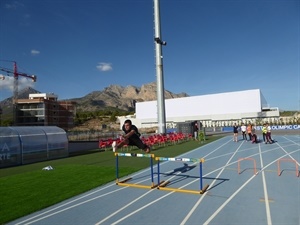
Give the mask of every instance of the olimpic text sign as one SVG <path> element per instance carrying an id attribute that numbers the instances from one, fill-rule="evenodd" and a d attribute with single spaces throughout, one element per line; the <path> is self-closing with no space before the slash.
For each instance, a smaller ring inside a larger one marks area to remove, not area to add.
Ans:
<path id="1" fill-rule="evenodd" d="M 300 125 L 273 125 L 272 127 L 271 125 L 271 130 L 300 130 Z M 255 126 L 256 131 L 257 130 L 261 130 L 262 128 L 262 126 Z"/>

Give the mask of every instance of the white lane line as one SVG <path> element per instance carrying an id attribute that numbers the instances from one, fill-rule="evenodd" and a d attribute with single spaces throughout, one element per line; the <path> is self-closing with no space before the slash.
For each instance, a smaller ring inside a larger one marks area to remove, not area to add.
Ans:
<path id="1" fill-rule="evenodd" d="M 191 216 L 202 201 L 206 194 L 206 192 L 205 192 L 196 203 L 186 216 L 180 224 L 180 225 L 184 225 L 188 220 Z M 225 169 L 229 164 L 230 162 L 241 147 L 243 143 L 244 142 L 242 142 L 232 155 L 226 163 L 211 184 L 212 187 L 214 184 L 221 175 Z"/>
<path id="2" fill-rule="evenodd" d="M 114 223 L 112 224 L 116 224 L 124 220 L 132 215 L 133 215 L 138 212 L 147 207 L 164 198 L 174 193 L 174 191 L 171 192 L 161 197 L 160 198 L 153 201 L 136 210 L 122 218 L 118 220 Z M 211 154 L 216 151 L 229 142 L 229 141 L 224 144 L 223 144 L 217 148 L 216 149 L 205 156 L 203 157 L 205 157 Z M 200 179 L 197 179 L 180 187 L 178 188 L 180 189 L 185 187 Z M 98 225 L 110 218 L 113 216 L 110 216 L 106 218 L 95 224 L 96 225 Z M 129 204 L 123 207 L 119 210 L 117 211 L 119 212 L 124 209 L 128 207 L 128 206 L 132 204 Z M 167 161 L 163 163 L 161 164 L 171 163 Z M 188 153 L 178 156 L 181 157 L 187 154 Z M 175 174 L 179 174 L 183 172 L 179 172 Z M 176 175 L 175 175 L 171 177 L 176 177 Z M 144 195 L 144 196 L 149 193 L 149 192 L 145 194 Z M 196 163 L 195 163 L 191 165 L 198 164 Z M 172 178 L 168 179 L 169 180 Z M 115 212 L 114 215 L 116 214 Z"/>
<path id="3" fill-rule="evenodd" d="M 96 223 L 95 225 L 99 225 L 104 222 L 118 213 L 131 205 L 140 199 L 147 195 L 151 192 L 153 191 L 153 189 L 149 191 L 137 198 L 135 200 L 124 206 L 118 210 L 111 214 L 107 217 Z"/>
<path id="4" fill-rule="evenodd" d="M 98 190 L 91 192 L 73 200 L 67 202 L 56 207 L 45 211 L 34 216 L 28 218 L 17 223 L 16 225 L 24 224 L 29 221 L 31 220 L 38 221 L 42 219 L 38 219 L 34 220 L 36 218 L 42 216 L 41 218 L 44 219 L 57 214 L 61 212 L 66 211 L 66 209 L 70 209 L 75 207 L 73 206 L 78 206 L 85 203 L 89 202 L 90 201 L 85 201 L 72 206 L 65 209 L 62 209 L 53 213 L 50 212 L 52 212 L 73 203 L 89 196 L 106 189 L 116 185 L 117 184 L 113 183 L 103 188 L 101 188 Z M 146 172 L 145 171 L 148 169 L 145 169 L 133 175 L 133 177 Z M 123 187 L 119 189 L 118 190 L 118 191 L 122 190 L 125 188 L 129 188 L 127 187 Z M 48 213 L 52 213 L 50 215 L 44 216 L 42 215 L 48 214 Z M 160 164 L 162 165 L 169 162 L 164 162 Z M 224 144 L 219 147 L 216 150 L 223 146 Z M 92 198 L 92 200 L 98 199 L 96 198 Z M 209 145 L 213 144 L 211 143 L 207 144 Z M 29 224 L 33 222 L 30 222 L 26 224 Z M 104 196 L 107 194 L 99 196 Z M 144 181 L 141 181 L 138 183 L 142 182 Z M 150 179 L 145 179 L 148 180 Z M 108 192 L 111 193 L 113 192 Z"/>
<path id="5" fill-rule="evenodd" d="M 34 216 L 30 217 L 29 218 L 19 222 L 20 223 L 15 224 L 15 225 L 19 225 L 28 221 L 36 218 L 45 214 L 47 214 L 53 211 L 57 210 L 75 202 L 83 199 L 89 196 L 97 193 L 113 186 L 117 186 L 115 185 L 117 184 L 113 183 L 109 185 L 91 192 L 77 198 L 73 200 L 67 202 L 63 204 L 61 204 L 56 207 L 45 211 Z M 139 172 L 134 175 L 138 175 L 146 172 L 145 171 L 145 170 L 143 170 Z M 122 190 L 125 188 L 129 188 L 127 187 L 122 187 L 122 188 L 115 190 L 118 191 Z M 107 193 L 106 194 L 101 195 L 100 197 L 103 196 L 107 195 Z M 150 179 L 148 179 L 139 182 L 143 182 Z M 58 213 L 53 213 L 50 215 L 54 215 Z M 57 212 L 65 211 L 66 210 L 61 210 Z M 110 192 L 107 192 L 110 193 L 114 193 L 114 191 Z M 78 204 L 76 205 L 80 205 L 82 204 Z M 43 217 L 46 218 L 48 217 Z M 95 199 L 97 199 L 96 197 Z"/>
<path id="6" fill-rule="evenodd" d="M 269 201 L 267 200 L 269 199 L 268 195 L 266 182 L 264 169 L 262 172 L 262 178 L 264 194 L 265 201 L 266 213 L 267 219 L 267 223 L 268 225 L 272 225 L 272 221 L 271 217 Z M 260 158 L 261 168 L 263 168 L 264 167 L 263 162 L 261 150 L 261 146 L 259 143 L 259 148 Z"/>
<path id="7" fill-rule="evenodd" d="M 294 142 L 296 141 L 289 139 L 291 138 L 287 138 L 285 135 L 284 137 L 285 139 L 290 142 L 294 143 L 296 145 L 300 146 L 300 142 Z M 276 142 L 277 144 L 279 143 L 277 142 Z M 299 138 L 300 140 L 300 135 Z"/>
<path id="8" fill-rule="evenodd" d="M 35 220 L 28 223 L 25 224 L 30 224 L 38 221 L 52 216 L 67 210 L 81 205 L 97 199 L 107 195 L 112 194 L 115 192 L 120 191 L 126 188 L 129 188 L 127 187 L 123 187 L 119 189 L 117 189 L 115 190 L 101 195 L 87 200 L 68 207 L 55 212 L 47 215 L 38 219 Z M 149 178 L 146 179 L 141 181 L 136 184 L 149 180 Z M 143 195 L 145 195 L 149 193 L 148 191 L 146 194 Z M 116 185 L 115 183 L 114 185 Z M 20 224 L 19 222 L 18 224 Z"/>
<path id="9" fill-rule="evenodd" d="M 58 209 L 75 202 L 81 199 L 89 196 L 103 190 L 115 185 L 116 184 L 112 184 L 98 190 L 92 192 L 80 197 L 66 203 L 58 206 L 52 209 L 46 211 L 35 216 L 31 217 L 16 224 L 17 225 L 24 223 L 35 218 L 43 215 Z M 223 168 L 225 168 L 225 166 L 224 166 L 209 173 L 204 176 L 207 176 Z M 53 213 L 49 216 L 42 217 L 45 218 L 46 218 L 59 213 L 60 212 L 65 211 L 66 210 L 60 210 L 60 211 Z M 211 154 L 221 147 L 222 146 L 226 144 L 224 144 L 222 145 L 213 151 L 208 154 L 207 155 L 207 156 Z M 78 206 L 86 203 L 90 201 L 85 201 L 85 202 L 77 204 L 75 205 Z M 137 175 L 145 172 L 144 170 L 134 174 Z M 118 189 L 118 191 L 123 189 L 128 187 L 123 187 L 125 188 Z M 67 209 L 74 208 L 72 207 L 68 207 Z M 195 181 L 188 183 L 190 184 L 194 182 L 196 182 Z M 92 200 L 99 198 L 97 197 L 98 198 L 93 198 Z M 188 185 L 185 185 L 182 187 L 186 186 Z M 207 144 L 210 145 L 211 143 Z M 227 144 L 229 142 L 228 140 Z M 233 163 L 232 163 L 230 164 L 235 164 Z M 110 192 L 108 193 L 113 193 L 111 192 Z M 265 151 L 264 153 L 266 153 Z M 166 161 L 165 163 L 167 163 Z M 173 193 L 172 191 L 171 193 Z M 104 196 L 103 194 L 102 196 Z"/>
<path id="10" fill-rule="evenodd" d="M 276 143 L 282 151 L 284 151 L 291 159 L 295 161 L 298 165 L 299 167 L 300 164 L 295 158 L 290 155 L 291 154 L 287 152 L 280 144 L 276 142 Z M 291 140 L 289 141 L 296 143 L 298 145 L 300 145 L 300 144 L 298 144 L 295 142 Z M 299 171 L 298 172 L 299 174 Z"/>
<path id="11" fill-rule="evenodd" d="M 208 225 L 217 215 L 235 196 L 256 176 L 254 174 L 251 178 L 250 178 L 238 189 L 221 205 L 207 220 L 202 224 L 204 225 Z"/>
<path id="12" fill-rule="evenodd" d="M 159 198 L 136 210 L 122 218 L 118 220 L 111 224 L 117 224 L 121 222 L 131 216 L 137 213 L 147 207 L 153 204 L 170 195 L 174 193 L 175 192 L 171 192 Z M 255 175 L 252 177 L 246 182 L 237 190 L 235 194 L 232 195 L 230 200 L 226 202 L 226 203 L 224 206 L 233 198 L 234 198 L 236 194 L 246 186 L 255 176 Z M 228 163 L 232 160 L 230 159 L 227 164 L 228 165 L 223 166 L 220 168 L 205 175 L 206 176 L 215 172 L 221 169 L 221 171 L 219 174 L 221 174 L 227 166 L 233 164 L 237 162 L 236 160 L 234 163 Z M 189 185 L 190 184 L 197 181 L 199 179 L 196 179 L 196 180 L 189 183 L 179 188 L 182 188 Z M 204 194 L 200 197 L 202 198 L 206 195 Z M 260 153 L 257 153 L 253 155 L 257 155 Z M 199 198 L 199 205 L 201 201 Z M 216 213 L 215 215 L 219 214 L 215 212 L 217 212 L 218 211 L 214 212 Z M 267 166 L 269 166 L 273 163 L 271 163 Z M 198 206 L 194 207 L 196 209 L 197 207 Z M 230 158 L 233 158 L 234 154 L 233 156 Z M 212 184 L 214 184 L 215 180 Z M 219 210 L 220 211 L 221 211 L 220 207 Z M 238 150 L 237 148 L 236 152 Z M 234 155 L 236 153 L 235 151 Z M 214 218 L 213 216 L 212 220 Z M 217 175 L 219 176 L 221 175 Z M 239 147 L 240 149 L 240 146 Z"/>
<path id="13" fill-rule="evenodd" d="M 140 211 L 145 208 L 149 206 L 171 194 L 175 192 L 170 192 L 169 194 L 165 195 L 158 199 L 142 207 L 127 215 L 121 219 L 118 220 L 114 223 L 112 224 L 117 224 L 129 217 Z M 194 206 L 193 208 L 187 216 L 186 219 L 180 224 L 184 224 L 192 214 L 193 212 L 201 202 L 204 197 L 206 193 L 204 193 L 199 200 Z M 212 173 L 221 169 L 221 170 L 219 173 L 219 174 L 216 179 L 218 178 L 227 166 L 233 164 L 237 162 L 238 161 L 236 161 L 232 163 L 228 163 L 232 160 L 230 159 L 227 163 L 227 164 L 218 169 L 214 170 L 216 171 L 211 172 L 208 174 L 206 176 Z M 179 188 L 180 189 L 190 184 L 195 182 L 200 179 L 197 179 Z M 249 182 L 246 182 L 243 187 L 245 186 L 255 177 L 254 175 L 252 179 L 251 177 L 249 180 Z M 237 154 L 236 153 L 241 146 L 242 145 L 240 145 L 234 154 Z M 257 154 L 253 154 L 253 155 L 257 155 L 260 153 L 255 153 Z M 213 185 L 216 181 L 216 180 L 211 184 Z M 123 209 L 127 208 L 125 207 L 121 208 Z M 270 150 L 267 152 L 271 151 L 273 150 Z M 234 155 L 231 157 L 232 159 Z M 207 154 L 210 155 L 211 153 Z M 165 163 L 167 163 L 166 161 Z"/>
<path id="14" fill-rule="evenodd" d="M 203 225 L 205 225 L 209 224 L 222 209 L 238 194 L 252 179 L 256 177 L 256 175 L 254 175 L 250 178 L 239 188 L 221 205 L 208 219 Z M 289 154 L 287 154 L 276 159 L 260 170 L 261 171 L 262 171 L 266 169 L 273 164 L 277 162 L 277 160 L 284 157 Z M 300 151 L 300 149 L 298 149 L 294 151 L 290 153 L 290 154 L 295 153 Z"/>
<path id="15" fill-rule="evenodd" d="M 102 197 L 113 193 L 122 190 L 120 189 L 118 189 L 113 191 L 112 191 L 101 195 L 93 198 L 91 198 L 82 202 L 80 202 L 76 204 L 70 206 L 62 209 L 58 211 L 52 213 L 39 218 L 35 220 L 30 221 L 30 222 L 24 224 L 31 224 L 44 219 L 60 213 L 64 211 L 66 211 L 73 208 L 78 206 L 89 202 Z M 25 222 L 26 221 L 22 221 L 22 222 L 16 224 L 21 224 Z M 123 189 L 126 188 L 125 186 L 124 188 L 121 188 Z"/>
<path id="16" fill-rule="evenodd" d="M 115 186 L 115 184 L 110 184 L 112 185 L 109 185 L 105 187 L 95 191 L 89 193 L 75 199 L 67 202 L 58 206 L 41 213 L 38 214 L 22 221 L 18 223 L 14 224 L 17 225 L 18 225 L 26 222 L 30 220 L 43 215 L 56 210 L 65 206 L 73 203 L 77 201 L 87 197 L 101 191 L 111 187 L 111 186 Z"/>
<path id="17" fill-rule="evenodd" d="M 120 219 L 111 224 L 112 225 L 113 225 L 117 224 L 121 222 L 132 215 L 133 215 L 147 207 L 168 196 L 174 193 L 175 192 L 171 192 L 149 203 L 138 209 L 134 211 L 129 214 L 128 214 Z M 141 224 L 143 224 L 143 221 L 141 221 Z"/>

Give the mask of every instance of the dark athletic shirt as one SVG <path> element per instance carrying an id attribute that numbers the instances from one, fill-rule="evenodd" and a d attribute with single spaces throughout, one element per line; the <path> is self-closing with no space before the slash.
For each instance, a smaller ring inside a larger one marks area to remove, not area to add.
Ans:
<path id="1" fill-rule="evenodd" d="M 125 124 L 124 126 L 123 124 L 122 129 L 125 133 L 126 134 L 127 134 L 132 130 L 136 131 L 135 132 L 135 136 L 136 134 L 139 138 L 140 136 L 140 132 L 139 134 L 138 129 L 135 125 L 131 125 L 131 129 L 127 131 L 125 128 Z"/>
<path id="2" fill-rule="evenodd" d="M 233 126 L 233 131 L 234 133 L 238 133 L 238 126 Z"/>

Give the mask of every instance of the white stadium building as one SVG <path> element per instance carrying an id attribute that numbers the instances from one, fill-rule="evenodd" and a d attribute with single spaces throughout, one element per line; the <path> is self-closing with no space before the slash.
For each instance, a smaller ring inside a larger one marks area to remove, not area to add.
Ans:
<path id="1" fill-rule="evenodd" d="M 248 90 L 204 95 L 170 99 L 166 99 L 165 102 L 166 128 L 173 128 L 178 123 L 192 121 L 200 121 L 204 127 L 208 127 L 231 126 L 235 123 L 248 122 L 255 123 L 259 120 L 260 121 L 276 122 L 279 117 L 279 109 L 276 107 L 270 107 L 259 88 L 252 90 Z M 136 108 L 135 115 L 130 118 L 136 126 L 140 128 L 157 127 L 158 116 L 157 101 L 147 101 L 145 102 L 137 102 L 135 108 Z M 127 117 L 119 117 L 120 125 L 122 125 L 125 119 L 129 119 L 128 115 Z"/>

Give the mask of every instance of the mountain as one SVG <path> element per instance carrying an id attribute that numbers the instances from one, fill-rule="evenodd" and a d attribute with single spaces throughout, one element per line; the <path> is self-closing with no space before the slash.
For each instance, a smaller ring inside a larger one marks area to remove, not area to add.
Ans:
<path id="1" fill-rule="evenodd" d="M 40 92 L 30 87 L 26 87 L 28 88 L 22 89 L 22 90 L 18 92 L 18 99 L 27 99 L 29 98 L 29 94 L 40 93 Z M 12 107 L 13 96 L 8 98 L 0 102 L 0 107 L 3 108 L 8 108 Z"/>
<path id="2" fill-rule="evenodd" d="M 81 98 L 65 99 L 65 101 L 73 101 L 77 103 L 77 111 L 91 111 L 102 110 L 110 107 L 117 108 L 128 111 L 130 110 L 134 110 L 134 106 L 136 102 L 149 101 L 157 99 L 156 92 L 156 84 L 154 81 L 153 83 L 145 84 L 140 87 L 136 87 L 131 85 L 125 87 L 118 85 L 111 85 L 105 88 L 101 91 L 96 91 L 92 92 Z M 32 88 L 26 88 L 19 92 L 19 99 L 27 99 L 29 96 L 29 94 L 36 93 L 42 93 Z M 3 110 L 3 114 L 7 109 L 12 108 L 12 96 L 0 102 L 0 106 Z M 175 94 L 169 91 L 165 90 L 165 99 L 185 97 L 189 96 L 185 93 Z"/>
<path id="3" fill-rule="evenodd" d="M 136 102 L 149 101 L 157 99 L 156 92 L 156 83 L 148 83 L 150 84 L 145 84 L 140 87 L 130 85 L 126 87 L 121 86 L 117 85 L 111 85 L 103 90 L 101 91 L 96 91 L 92 92 L 85 96 L 81 98 L 68 99 L 69 101 L 73 101 L 77 103 L 77 111 L 92 111 L 101 110 L 110 107 L 117 108 L 128 111 L 129 110 L 134 110 L 134 106 Z M 175 94 L 169 91 L 165 90 L 165 99 L 177 98 L 182 97 L 186 97 L 189 96 L 185 93 Z"/>

